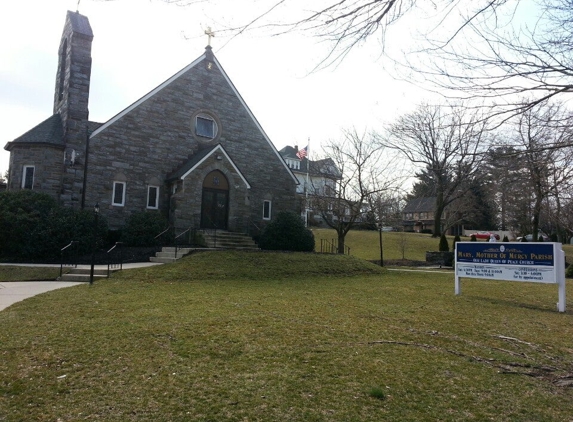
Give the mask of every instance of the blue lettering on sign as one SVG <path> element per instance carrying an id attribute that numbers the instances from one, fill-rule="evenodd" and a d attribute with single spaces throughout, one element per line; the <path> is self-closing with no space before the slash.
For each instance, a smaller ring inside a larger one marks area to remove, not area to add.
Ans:
<path id="1" fill-rule="evenodd" d="M 524 242 L 504 243 L 464 242 L 456 242 L 456 262 L 463 263 L 504 265 L 545 266 L 554 266 L 555 258 L 553 252 L 553 244 L 549 243 L 544 244 L 540 243 L 526 243 Z"/>

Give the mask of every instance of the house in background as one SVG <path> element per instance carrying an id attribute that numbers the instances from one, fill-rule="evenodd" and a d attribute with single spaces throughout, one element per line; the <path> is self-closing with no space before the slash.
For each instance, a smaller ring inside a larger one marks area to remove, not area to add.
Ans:
<path id="1" fill-rule="evenodd" d="M 29 189 L 49 194 L 65 206 L 92 209 L 97 202 L 111 229 L 121 228 L 131 213 L 148 212 L 164 214 L 176 228 L 216 228 L 242 232 L 252 232 L 254 228 L 262 228 L 280 210 L 297 211 L 296 193 L 298 180 L 265 133 L 224 70 L 208 45 L 201 56 L 150 92 L 104 123 L 89 121 L 88 108 L 90 89 L 92 30 L 88 18 L 76 12 L 68 12 L 58 53 L 59 57 L 55 87 L 53 112 L 47 119 L 4 147 L 10 152 L 10 162 L 8 190 Z"/>
<path id="2" fill-rule="evenodd" d="M 328 158 L 314 161 L 307 158 L 305 154 L 299 154 L 299 149 L 296 145 L 293 147 L 287 146 L 280 150 L 279 152 L 287 165 L 295 175 L 299 183 L 297 187 L 298 206 L 301 217 L 309 224 L 314 225 L 320 225 L 324 223 L 320 211 L 317 207 L 320 199 L 335 197 L 337 182 L 341 180 L 342 174 L 332 159 Z"/>
<path id="3" fill-rule="evenodd" d="M 421 232 L 430 231 L 434 234 L 434 218 L 436 202 L 436 197 L 422 197 L 412 199 L 407 203 L 402 212 L 403 218 L 402 224 L 405 231 Z M 446 234 L 453 235 L 463 235 L 463 225 L 458 221 L 448 223 L 448 217 L 453 216 L 447 207 L 443 214 L 441 221 L 442 228 L 449 226 L 446 231 Z"/>

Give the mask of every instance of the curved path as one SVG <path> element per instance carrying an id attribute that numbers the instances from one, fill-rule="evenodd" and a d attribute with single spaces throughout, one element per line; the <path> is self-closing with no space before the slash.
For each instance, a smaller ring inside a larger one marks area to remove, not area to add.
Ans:
<path id="1" fill-rule="evenodd" d="M 30 297 L 53 290 L 85 283 L 77 282 L 47 281 L 37 281 L 33 282 L 4 282 L 0 283 L 0 311 L 15 303 Z"/>
<path id="2" fill-rule="evenodd" d="M 8 282 L 0 282 L 0 311 L 15 303 L 36 295 L 57 289 L 87 283 L 81 282 L 49 281 L 10 281 Z M 123 270 L 135 268 L 159 265 L 162 264 L 147 262 L 140 263 L 131 263 L 123 264 Z M 0 265 L 13 266 L 26 266 L 49 267 L 59 267 L 59 265 L 33 264 L 12 264 L 2 263 Z M 89 265 L 78 265 L 78 268 L 89 268 Z M 107 268 L 107 266 L 101 266 L 103 268 Z M 96 264 L 96 268 L 100 267 Z"/>

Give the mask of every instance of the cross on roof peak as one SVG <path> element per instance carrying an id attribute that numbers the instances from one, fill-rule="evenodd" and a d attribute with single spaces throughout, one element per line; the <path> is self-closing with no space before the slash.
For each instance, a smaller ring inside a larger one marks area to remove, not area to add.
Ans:
<path id="1" fill-rule="evenodd" d="M 215 35 L 214 31 L 212 31 L 211 27 L 207 27 L 207 28 L 204 32 L 208 37 L 208 46 L 211 46 L 211 38 L 215 37 Z"/>

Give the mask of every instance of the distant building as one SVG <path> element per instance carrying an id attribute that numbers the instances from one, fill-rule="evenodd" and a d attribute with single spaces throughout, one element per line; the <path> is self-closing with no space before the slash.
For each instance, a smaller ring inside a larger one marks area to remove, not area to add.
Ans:
<path id="1" fill-rule="evenodd" d="M 435 229 L 434 224 L 434 219 L 436 203 L 436 197 L 422 197 L 412 199 L 407 203 L 402 212 L 403 218 L 402 224 L 405 231 L 421 232 L 428 231 L 434 233 Z M 463 226 L 460 224 L 454 224 L 446 230 L 446 234 L 455 235 L 463 235 Z M 443 228 L 446 225 L 448 221 L 449 212 L 447 208 L 442 215 L 441 224 Z"/>
<path id="2" fill-rule="evenodd" d="M 299 183 L 296 190 L 297 194 L 300 214 L 303 219 L 308 220 L 309 224 L 322 224 L 323 222 L 320 213 L 312 203 L 316 204 L 318 198 L 330 198 L 335 197 L 336 193 L 337 182 L 342 179 L 342 174 L 332 159 L 328 158 L 314 161 L 308 159 L 305 155 L 302 159 L 296 154 L 301 150 L 296 146 L 287 146 L 282 149 L 279 152 L 287 165 L 295 175 Z"/>

